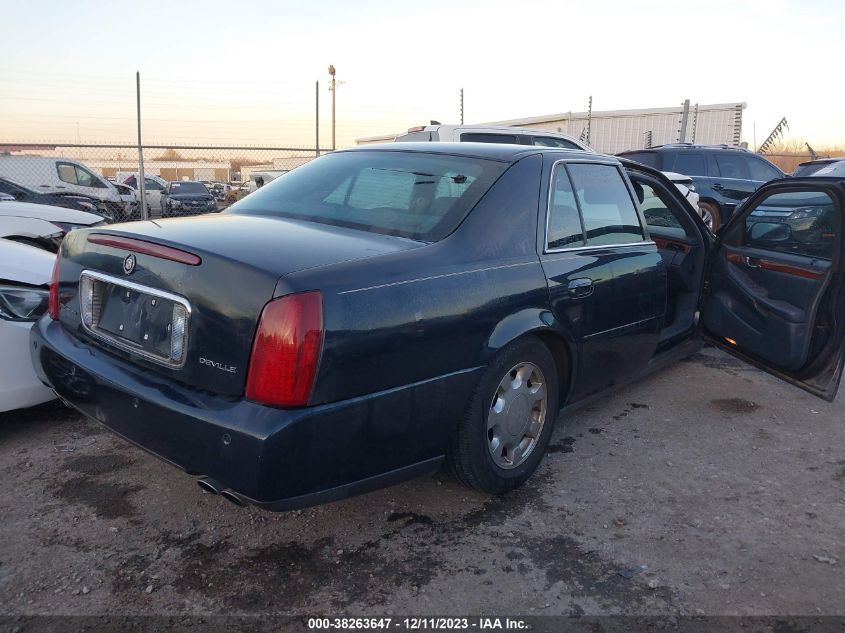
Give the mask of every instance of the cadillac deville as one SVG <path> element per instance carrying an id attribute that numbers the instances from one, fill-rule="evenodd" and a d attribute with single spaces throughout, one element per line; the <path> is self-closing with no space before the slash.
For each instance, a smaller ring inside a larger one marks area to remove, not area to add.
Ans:
<path id="1" fill-rule="evenodd" d="M 463 483 L 489 493 L 504 493 L 527 480 L 541 461 L 557 418 L 565 412 L 696 350 L 705 338 L 732 354 L 818 396 L 833 399 L 842 373 L 845 314 L 842 259 L 844 184 L 837 179 L 786 179 L 760 187 L 715 237 L 668 179 L 656 170 L 616 158 L 561 149 L 509 145 L 408 143 L 357 148 L 321 157 L 266 185 L 220 214 L 77 230 L 65 238 L 53 275 L 48 312 L 32 330 L 31 351 L 37 373 L 62 399 L 123 437 L 198 478 L 202 486 L 235 502 L 282 510 L 339 499 L 445 468 Z M 752 214 L 757 207 L 786 206 L 795 196 L 825 203 L 824 229 L 792 235 L 790 225 Z"/>

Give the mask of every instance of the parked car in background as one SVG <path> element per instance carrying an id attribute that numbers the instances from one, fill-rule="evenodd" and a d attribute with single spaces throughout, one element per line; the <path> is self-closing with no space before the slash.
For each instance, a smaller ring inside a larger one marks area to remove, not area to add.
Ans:
<path id="1" fill-rule="evenodd" d="M 723 349 L 821 397 L 832 400 L 839 385 L 845 352 L 845 319 L 840 318 L 845 272 L 842 247 L 828 254 L 783 251 L 746 233 L 745 221 L 754 211 L 788 192 L 828 196 L 842 227 L 845 184 L 835 179 L 790 179 L 765 185 L 740 206 L 717 240 L 676 187 L 654 168 L 582 151 L 497 144 L 395 143 L 339 151 L 317 159 L 272 182 L 221 213 L 182 222 L 135 223 L 71 232 L 65 239 L 54 277 L 50 313 L 33 328 L 31 351 L 39 376 L 75 407 L 140 446 L 189 472 L 202 474 L 201 486 L 235 501 L 280 510 L 339 499 L 446 467 L 459 481 L 488 493 L 503 493 L 527 481 L 544 455 L 559 411 L 583 403 L 698 349 L 703 335 Z M 649 224 L 636 201 L 647 192 L 664 204 L 670 223 Z"/>
<path id="2" fill-rule="evenodd" d="M 568 135 L 553 131 L 525 128 L 500 126 L 468 125 L 443 125 L 439 123 L 425 126 L 411 127 L 406 134 L 397 136 L 394 142 L 415 142 L 428 141 L 451 142 L 480 142 L 530 145 L 588 151 L 593 151 L 588 145 Z"/>
<path id="3" fill-rule="evenodd" d="M 808 194 L 801 191 L 782 195 L 757 207 L 747 220 L 747 230 L 759 240 L 769 243 L 780 252 L 797 252 L 828 259 L 836 248 L 839 231 L 837 227 L 838 216 L 836 207 L 826 195 L 817 193 Z M 811 177 L 825 177 L 819 172 L 814 173 Z"/>
<path id="4" fill-rule="evenodd" d="M 112 217 L 118 217 L 128 211 L 115 185 L 92 171 L 79 161 L 65 158 L 12 154 L 0 154 L 0 177 L 30 188 L 40 193 L 82 195 L 98 200 L 104 213 Z"/>
<path id="5" fill-rule="evenodd" d="M 696 186 L 692 177 L 674 172 L 662 172 L 678 189 L 681 193 L 690 203 L 694 208 L 698 208 L 699 196 L 696 190 Z M 713 229 L 710 225 L 707 227 Z"/>
<path id="6" fill-rule="evenodd" d="M 85 228 L 105 225 L 106 221 L 101 215 L 59 207 L 14 201 L 0 202 L 0 238 L 19 242 L 55 253 L 66 233 L 77 228 Z"/>
<path id="7" fill-rule="evenodd" d="M 648 149 L 622 152 L 619 156 L 665 171 L 677 172 L 693 178 L 699 198 L 699 206 L 706 223 L 715 231 L 730 220 L 738 204 L 750 195 L 764 183 L 785 176 L 782 171 L 764 158 L 747 150 L 723 145 L 698 145 L 683 143 L 664 145 Z"/>
<path id="8" fill-rule="evenodd" d="M 841 177 L 845 176 L 845 157 L 835 157 L 837 158 L 818 159 L 813 161 L 809 161 L 799 164 L 793 172 L 792 175 L 796 177 L 813 176 L 813 175 L 824 176 L 832 176 Z"/>
<path id="9" fill-rule="evenodd" d="M 117 221 L 124 221 L 137 220 L 141 218 L 140 209 L 140 196 L 134 188 L 128 185 L 119 183 L 114 184 L 120 196 L 124 206 L 124 212 L 114 219 Z M 149 203 L 147 205 L 148 211 L 150 208 Z"/>
<path id="10" fill-rule="evenodd" d="M 88 196 L 71 194 L 59 194 L 41 193 L 30 188 L 19 184 L 5 178 L 0 178 L 0 194 L 6 194 L 8 199 L 38 204 L 63 207 L 103 215 L 99 201 Z"/>
<path id="11" fill-rule="evenodd" d="M 247 182 L 247 186 L 248 192 L 253 192 L 262 187 L 266 184 L 288 173 L 291 170 L 285 169 L 274 169 L 270 170 L 264 170 L 251 173 Z"/>
<path id="12" fill-rule="evenodd" d="M 214 196 L 216 200 L 221 201 L 225 201 L 228 193 L 232 191 L 233 187 L 227 183 L 214 182 L 207 186 L 210 193 Z"/>
<path id="13" fill-rule="evenodd" d="M 160 202 L 160 206 L 162 217 L 194 215 L 212 212 L 217 210 L 217 204 L 216 200 L 203 183 L 194 181 L 175 181 L 168 184 L 163 192 Z"/>
<path id="14" fill-rule="evenodd" d="M 239 184 L 233 184 L 231 189 L 226 193 L 225 200 L 226 204 L 231 204 L 241 199 L 250 193 L 250 180 Z"/>
<path id="15" fill-rule="evenodd" d="M 5 239 L 0 238 L 0 348 L 2 355 L 0 366 L 0 412 L 37 405 L 55 398 L 55 394 L 38 379 L 31 364 L 30 343 L 30 331 L 34 322 L 47 311 L 49 299 L 49 283 L 56 256 L 44 250 Z"/>
<path id="16" fill-rule="evenodd" d="M 145 184 L 145 193 L 148 210 L 161 208 L 161 198 L 169 182 L 160 177 L 152 174 L 146 174 L 144 182 Z M 129 186 L 138 191 L 139 187 L 138 182 L 138 172 L 118 172 L 117 177 L 118 182 Z M 140 201 L 140 196 L 138 193 L 138 198 Z"/>

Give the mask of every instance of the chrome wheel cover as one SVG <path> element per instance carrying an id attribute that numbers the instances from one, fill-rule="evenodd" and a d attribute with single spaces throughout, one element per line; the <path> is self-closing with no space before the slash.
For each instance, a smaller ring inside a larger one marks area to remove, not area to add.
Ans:
<path id="1" fill-rule="evenodd" d="M 712 215 L 706 208 L 702 207 L 698 207 L 699 214 L 700 214 L 706 226 L 712 231 L 713 229 L 713 219 Z"/>
<path id="2" fill-rule="evenodd" d="M 528 362 L 518 364 L 509 370 L 501 380 L 492 399 L 487 419 L 487 438 L 490 454 L 495 464 L 504 469 L 513 469 L 522 464 L 534 450 L 542 433 L 547 416 L 547 393 L 545 377 L 539 367 Z"/>

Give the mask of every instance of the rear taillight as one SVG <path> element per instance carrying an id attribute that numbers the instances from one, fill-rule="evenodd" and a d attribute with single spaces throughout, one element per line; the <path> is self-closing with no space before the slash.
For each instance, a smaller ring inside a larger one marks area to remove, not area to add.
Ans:
<path id="1" fill-rule="evenodd" d="M 59 249 L 54 264 L 49 288 L 48 307 L 48 313 L 53 320 L 59 320 L 60 316 L 60 306 L 59 291 L 60 273 L 61 249 Z"/>
<path id="2" fill-rule="evenodd" d="M 319 290 L 289 295 L 273 300 L 265 306 L 261 315 L 253 344 L 246 385 L 246 396 L 249 400 L 276 406 L 305 406 L 310 398 L 320 358 L 323 334 L 322 296 Z"/>

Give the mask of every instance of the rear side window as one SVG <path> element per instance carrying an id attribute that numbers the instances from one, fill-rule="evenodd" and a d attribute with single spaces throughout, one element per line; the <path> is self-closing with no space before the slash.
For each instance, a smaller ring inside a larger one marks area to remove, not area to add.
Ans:
<path id="1" fill-rule="evenodd" d="M 743 157 L 732 153 L 720 153 L 715 156 L 716 162 L 720 176 L 724 178 L 741 179 L 749 179 L 749 177 Z"/>
<path id="2" fill-rule="evenodd" d="M 460 137 L 461 142 L 501 143 L 508 144 L 520 144 L 516 135 L 484 133 L 462 133 Z"/>
<path id="3" fill-rule="evenodd" d="M 649 227 L 666 227 L 671 228 L 684 229 L 671 210 L 672 205 L 665 192 L 655 189 L 647 183 L 634 180 L 633 184 L 635 192 L 640 199 L 640 207 Z"/>
<path id="4" fill-rule="evenodd" d="M 661 156 L 655 152 L 632 152 L 623 154 L 623 157 L 641 164 L 649 166 L 656 169 L 661 169 Z"/>
<path id="5" fill-rule="evenodd" d="M 678 173 L 691 176 L 707 176 L 706 161 L 706 157 L 702 154 L 683 151 L 677 154 L 671 170 Z"/>
<path id="6" fill-rule="evenodd" d="M 76 177 L 76 172 L 73 165 L 65 163 L 58 163 L 57 168 L 58 174 L 61 181 L 75 185 L 79 184 Z"/>
<path id="7" fill-rule="evenodd" d="M 583 151 L 581 147 L 570 141 L 565 139 L 552 137 L 543 137 L 535 136 L 532 140 L 533 145 L 537 146 L 561 148 L 579 150 Z"/>
<path id="8" fill-rule="evenodd" d="M 399 136 L 395 140 L 395 142 L 424 142 L 435 141 L 437 140 L 435 132 L 427 131 L 423 131 L 419 132 L 414 132 Z"/>
<path id="9" fill-rule="evenodd" d="M 494 182 L 508 167 L 507 163 L 474 158 L 411 152 L 381 151 L 361 151 L 330 154 L 310 162 L 273 181 L 229 208 L 228 212 L 277 216 L 432 242 L 441 239 L 453 231 Z"/>
<path id="10" fill-rule="evenodd" d="M 107 186 L 99 178 L 87 170 L 79 166 L 68 163 L 56 163 L 59 179 L 67 183 L 86 187 L 99 188 L 104 188 Z"/>
<path id="11" fill-rule="evenodd" d="M 580 206 L 588 245 L 605 245 L 620 244 L 643 241 L 643 233 L 638 214 L 626 184 L 618 168 L 611 165 L 589 164 L 571 164 L 569 168 L 577 199 Z"/>
<path id="12" fill-rule="evenodd" d="M 748 171 L 752 180 L 765 182 L 782 177 L 781 172 L 776 168 L 765 160 L 754 157 L 749 157 L 747 164 Z"/>
<path id="13" fill-rule="evenodd" d="M 583 246 L 584 242 L 583 230 L 572 185 L 564 165 L 558 164 L 555 169 L 552 179 L 552 187 L 550 193 L 549 202 L 547 234 L 547 249 L 558 249 L 566 247 Z"/>

